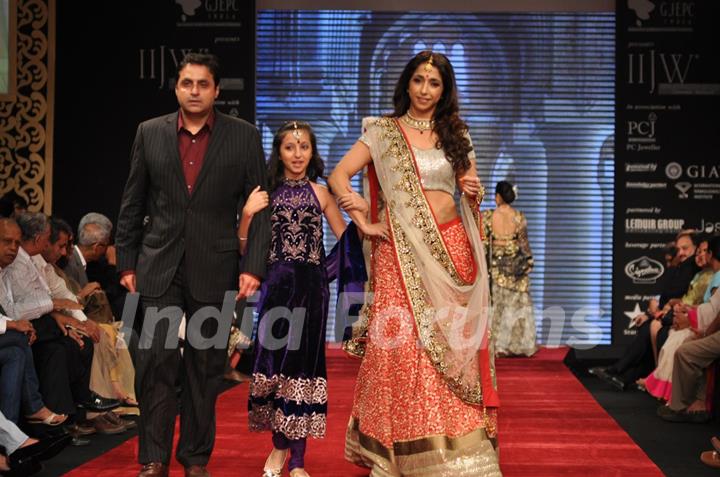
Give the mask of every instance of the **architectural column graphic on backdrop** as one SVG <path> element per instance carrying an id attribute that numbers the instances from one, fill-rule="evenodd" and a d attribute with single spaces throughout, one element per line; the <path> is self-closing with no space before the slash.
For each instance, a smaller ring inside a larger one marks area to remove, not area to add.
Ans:
<path id="1" fill-rule="evenodd" d="M 15 38 L 7 43 L 15 46 L 15 90 L 0 96 L 0 195 L 14 191 L 27 200 L 30 210 L 50 213 L 52 208 L 52 133 L 53 117 L 55 0 L 8 0 L 7 5 L 10 17 L 14 16 L 16 28 L 9 28 L 3 42 Z"/>

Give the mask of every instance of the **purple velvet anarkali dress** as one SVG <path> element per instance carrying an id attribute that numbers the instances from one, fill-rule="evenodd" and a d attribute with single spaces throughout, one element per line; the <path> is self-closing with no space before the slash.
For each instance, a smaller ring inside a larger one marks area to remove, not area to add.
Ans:
<path id="1" fill-rule="evenodd" d="M 325 332 L 328 310 L 329 294 L 323 240 L 323 223 L 321 207 L 309 181 L 304 180 L 286 180 L 271 193 L 271 213 L 272 233 L 267 276 L 262 285 L 258 310 L 260 318 L 255 346 L 256 353 L 252 380 L 250 385 L 249 416 L 250 429 L 254 431 L 272 430 L 275 434 L 280 433 L 290 440 L 324 436 L 326 428 L 327 394 L 325 347 Z"/>

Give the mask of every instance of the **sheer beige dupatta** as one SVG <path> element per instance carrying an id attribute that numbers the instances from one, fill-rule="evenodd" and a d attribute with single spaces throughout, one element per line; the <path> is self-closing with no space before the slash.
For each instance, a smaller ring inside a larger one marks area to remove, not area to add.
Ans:
<path id="1" fill-rule="evenodd" d="M 442 375 L 452 391 L 465 402 L 494 407 L 498 405 L 487 351 L 488 343 L 487 335 L 489 311 L 488 277 L 483 246 L 475 216 L 465 200 L 461 200 L 461 217 L 470 242 L 477 267 L 475 283 L 465 283 L 460 277 L 451 258 L 422 189 L 411 150 L 397 122 L 392 118 L 366 118 L 363 122 L 363 129 L 368 140 L 379 187 L 384 195 L 387 216 L 395 246 L 395 251 L 405 290 L 416 324 L 420 340 L 436 370 Z"/>

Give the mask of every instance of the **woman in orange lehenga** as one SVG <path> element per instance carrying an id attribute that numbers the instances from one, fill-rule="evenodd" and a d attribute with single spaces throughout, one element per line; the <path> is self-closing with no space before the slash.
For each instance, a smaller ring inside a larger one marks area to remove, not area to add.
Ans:
<path id="1" fill-rule="evenodd" d="M 354 405 L 346 436 L 346 459 L 372 470 L 370 476 L 501 476 L 496 452 L 497 406 L 493 364 L 487 348 L 488 277 L 478 225 L 478 209 L 482 194 L 467 126 L 459 117 L 454 72 L 447 58 L 443 55 L 425 50 L 414 57 L 406 66 L 395 88 L 393 115 L 363 120 L 363 135 L 338 165 L 329 180 L 340 201 L 369 242 L 365 261 L 369 263 L 368 298 L 345 350 L 363 358 L 357 381 Z M 371 207 L 370 221 L 352 205 L 355 200 L 349 179 L 367 166 L 365 193 Z M 456 182 L 463 193 L 458 207 L 454 199 Z"/>

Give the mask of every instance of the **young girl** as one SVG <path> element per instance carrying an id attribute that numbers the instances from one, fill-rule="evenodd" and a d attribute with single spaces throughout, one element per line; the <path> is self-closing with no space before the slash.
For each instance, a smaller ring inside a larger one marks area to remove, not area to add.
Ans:
<path id="1" fill-rule="evenodd" d="M 260 318 L 255 346 L 256 353 L 249 400 L 249 424 L 252 431 L 272 430 L 273 449 L 265 463 L 263 477 L 279 477 L 290 453 L 289 470 L 292 477 L 308 476 L 304 468 L 304 455 L 307 437 L 323 438 L 326 428 L 327 392 L 325 357 L 325 333 L 329 296 L 323 240 L 323 213 L 335 235 L 339 238 L 347 226 L 329 190 L 314 181 L 323 174 L 324 165 L 317 151 L 316 138 L 309 124 L 293 120 L 281 127 L 274 136 L 269 165 L 271 217 L 272 231 L 267 274 L 262 286 L 258 310 Z M 241 244 L 253 213 L 261 209 L 266 199 L 257 188 L 248 200 L 239 229 Z"/>

